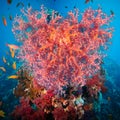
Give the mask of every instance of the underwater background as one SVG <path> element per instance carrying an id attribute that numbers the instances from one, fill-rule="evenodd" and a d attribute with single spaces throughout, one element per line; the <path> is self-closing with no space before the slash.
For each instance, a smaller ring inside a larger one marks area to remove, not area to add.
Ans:
<path id="1" fill-rule="evenodd" d="M 17 80 L 8 79 L 8 76 L 15 74 L 18 69 L 20 68 L 21 64 L 17 58 L 12 58 L 10 53 L 9 51 L 9 47 L 5 44 L 14 44 L 19 46 L 21 44 L 16 41 L 16 40 L 12 31 L 12 26 L 14 17 L 21 15 L 21 9 L 24 8 L 26 9 L 31 6 L 34 10 L 40 10 L 40 6 L 42 5 L 46 8 L 51 12 L 53 10 L 57 11 L 61 16 L 66 17 L 69 11 L 73 11 L 77 8 L 81 12 L 83 12 L 88 8 L 96 9 L 101 8 L 103 12 L 104 12 L 108 15 L 113 15 L 113 17 L 111 21 L 109 26 L 114 28 L 113 34 L 111 39 L 112 43 L 113 44 L 109 45 L 107 50 L 105 53 L 107 56 L 104 58 L 102 66 L 104 68 L 105 72 L 105 79 L 106 77 L 105 85 L 108 89 L 106 93 L 103 94 L 101 109 L 99 113 L 96 113 L 97 117 L 89 117 L 85 119 L 88 120 L 120 120 L 120 52 L 120 39 L 120 26 L 120 1 L 118 0 L 85 0 L 72 0 L 0 0 L 0 18 L 1 16 L 0 23 L 0 68 L 1 66 L 0 73 L 0 120 L 9 120 L 13 118 L 8 117 L 18 103 L 19 105 L 19 99 L 14 96 L 13 91 L 17 84 Z M 13 66 L 14 60 L 17 65 L 17 67 L 15 70 L 14 65 Z M 6 24 L 5 22 L 6 19 Z M 90 115 L 93 116 L 95 115 Z"/>

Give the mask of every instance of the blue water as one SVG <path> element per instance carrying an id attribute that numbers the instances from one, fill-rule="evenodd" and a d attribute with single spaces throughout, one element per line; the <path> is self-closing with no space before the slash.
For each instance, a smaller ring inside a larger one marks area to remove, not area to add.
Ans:
<path id="1" fill-rule="evenodd" d="M 120 64 L 120 60 L 119 62 L 120 57 L 119 53 L 120 49 L 119 44 L 120 46 L 120 39 L 119 41 L 120 35 L 119 33 L 120 29 L 120 19 L 119 21 L 120 15 L 120 9 L 119 4 L 120 6 L 120 1 L 118 0 L 93 0 L 93 4 L 92 2 L 90 2 L 87 4 L 85 4 L 84 0 L 47 0 L 12 0 L 12 3 L 9 5 L 7 2 L 7 0 L 0 0 L 0 14 L 1 18 L 0 23 L 0 57 L 5 54 L 6 48 L 5 43 L 16 43 L 15 39 L 12 32 L 11 33 L 12 25 L 12 21 L 9 20 L 9 15 L 12 15 L 13 19 L 18 13 L 19 16 L 20 12 L 21 7 L 22 8 L 21 4 L 20 6 L 16 8 L 16 4 L 21 1 L 22 2 L 24 3 L 24 7 L 27 8 L 29 2 L 34 9 L 38 9 L 39 10 L 41 5 L 43 5 L 47 8 L 49 9 L 53 9 L 60 12 L 59 13 L 63 16 L 66 16 L 69 10 L 70 11 L 74 9 L 74 7 L 75 7 L 79 9 L 79 11 L 83 12 L 86 8 L 93 7 L 91 8 L 96 9 L 100 6 L 103 10 L 103 11 L 109 15 L 111 10 L 114 12 L 115 16 L 113 19 L 113 20 L 110 25 L 114 27 L 114 31 L 112 39 L 112 43 L 113 42 L 108 51 L 108 56 L 114 60 L 115 60 L 116 63 Z M 5 16 L 7 21 L 7 27 L 4 26 L 2 22 L 2 16 Z M 67 8 L 64 7 L 67 6 Z"/>
<path id="2" fill-rule="evenodd" d="M 114 13 L 114 17 L 109 25 L 114 28 L 113 36 L 112 39 L 112 43 L 106 53 L 108 55 L 107 56 L 104 61 L 104 67 L 107 73 L 106 77 L 108 81 L 107 80 L 106 84 L 109 88 L 109 92 L 105 95 L 111 97 L 111 102 L 106 106 L 108 110 L 107 112 L 103 107 L 103 114 L 113 114 L 115 120 L 120 120 L 120 114 L 119 116 L 120 108 L 120 89 L 119 91 L 120 83 L 120 33 L 120 0 L 93 0 L 93 2 L 89 2 L 88 4 L 85 4 L 85 0 L 12 0 L 12 3 L 10 4 L 7 3 L 7 0 L 0 0 L 0 66 L 2 66 L 6 67 L 2 60 L 2 56 L 6 56 L 8 61 L 12 61 L 13 60 L 8 58 L 10 57 L 6 55 L 6 52 L 9 51 L 8 46 L 7 48 L 6 43 L 14 44 L 18 44 L 12 32 L 12 20 L 9 19 L 9 15 L 11 15 L 13 19 L 16 15 L 20 15 L 21 14 L 20 10 L 22 7 L 21 5 L 17 7 L 16 6 L 18 2 L 22 2 L 24 5 L 25 10 L 28 6 L 28 2 L 33 9 L 38 10 L 39 10 L 41 5 L 43 5 L 48 9 L 52 9 L 58 11 L 61 15 L 65 17 L 69 11 L 74 10 L 74 8 L 78 8 L 80 12 L 84 12 L 84 10 L 90 7 L 94 9 L 96 9 L 100 6 L 104 12 L 109 15 L 111 14 L 110 11 L 112 10 Z M 13 105 L 17 104 L 18 102 L 12 93 L 13 89 L 16 85 L 16 81 L 12 80 L 10 81 L 6 79 L 10 74 L 15 72 L 10 68 L 6 68 L 7 72 L 7 74 L 0 72 L 0 101 L 2 100 L 3 101 L 3 105 L 0 109 L 2 109 L 9 113 L 13 109 Z M 7 26 L 4 26 L 2 19 L 3 15 L 6 18 L 7 22 Z"/>

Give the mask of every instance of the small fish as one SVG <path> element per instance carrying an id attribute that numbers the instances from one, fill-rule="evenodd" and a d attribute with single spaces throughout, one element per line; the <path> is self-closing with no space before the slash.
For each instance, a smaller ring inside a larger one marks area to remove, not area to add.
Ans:
<path id="1" fill-rule="evenodd" d="M 12 44 L 6 44 L 6 47 L 7 45 L 10 49 L 11 48 L 15 50 L 19 49 L 20 48 L 16 45 Z"/>
<path id="2" fill-rule="evenodd" d="M 110 12 L 113 17 L 114 15 L 114 13 L 111 9 Z"/>
<path id="3" fill-rule="evenodd" d="M 2 19 L 4 26 L 7 26 L 7 22 L 5 17 L 3 15 Z"/>
<path id="4" fill-rule="evenodd" d="M 4 67 L 0 67 L 0 69 L 5 72 L 6 72 L 6 69 Z"/>
<path id="5" fill-rule="evenodd" d="M 30 7 L 30 3 L 28 3 L 28 7 Z"/>
<path id="6" fill-rule="evenodd" d="M 16 68 L 16 62 L 13 62 L 12 67 L 15 71 Z"/>
<path id="7" fill-rule="evenodd" d="M 68 6 L 65 6 L 65 8 L 68 8 Z"/>
<path id="8" fill-rule="evenodd" d="M 21 1 L 21 4 L 24 8 L 24 5 Z"/>
<path id="9" fill-rule="evenodd" d="M 9 19 L 12 20 L 12 16 L 10 15 L 9 14 Z"/>
<path id="10" fill-rule="evenodd" d="M 12 58 L 14 58 L 15 54 L 14 49 L 11 53 Z"/>
<path id="11" fill-rule="evenodd" d="M 0 110 L 0 117 L 5 117 L 5 112 L 2 110 Z"/>
<path id="12" fill-rule="evenodd" d="M 89 1 L 90 3 L 90 0 L 85 0 L 86 5 Z"/>
<path id="13" fill-rule="evenodd" d="M 18 2 L 16 5 L 16 7 L 19 7 L 21 4 L 23 8 L 24 4 L 22 2 Z"/>
<path id="14" fill-rule="evenodd" d="M 12 2 L 12 0 L 7 0 L 8 4 L 11 4 Z"/>
<path id="15" fill-rule="evenodd" d="M 6 63 L 7 62 L 4 56 L 3 58 L 3 62 Z"/>
<path id="16" fill-rule="evenodd" d="M 20 3 L 19 1 L 16 5 L 17 8 L 20 4 Z"/>
<path id="17" fill-rule="evenodd" d="M 77 6 L 74 6 L 74 10 L 76 7 Z"/>
<path id="18" fill-rule="evenodd" d="M 7 78 L 9 79 L 18 79 L 19 78 L 18 75 L 12 75 Z"/>
<path id="19" fill-rule="evenodd" d="M 15 54 L 15 49 L 14 51 L 11 47 L 10 49 L 11 57 L 14 58 Z"/>

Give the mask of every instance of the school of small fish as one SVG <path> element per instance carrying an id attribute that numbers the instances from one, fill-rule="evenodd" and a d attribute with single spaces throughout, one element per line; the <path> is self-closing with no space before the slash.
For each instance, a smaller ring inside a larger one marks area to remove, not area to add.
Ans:
<path id="1" fill-rule="evenodd" d="M 15 51 L 19 49 L 19 46 L 12 44 L 6 44 L 8 47 L 9 48 L 11 57 L 13 61 L 11 62 L 13 63 L 8 62 L 5 56 L 2 57 L 2 59 L 3 63 L 13 68 L 13 70 L 16 70 L 17 68 L 16 61 L 14 61 L 15 53 Z M 12 75 L 7 77 L 9 78 L 7 79 L 18 79 L 18 76 L 16 75 Z M 0 66 L 0 71 L 5 72 L 6 72 L 6 68 L 4 66 Z M 9 56 L 9 53 L 8 54 Z"/>

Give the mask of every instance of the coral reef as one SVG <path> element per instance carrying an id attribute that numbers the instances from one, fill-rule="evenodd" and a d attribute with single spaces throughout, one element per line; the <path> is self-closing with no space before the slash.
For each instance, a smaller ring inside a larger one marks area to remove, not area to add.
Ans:
<path id="1" fill-rule="evenodd" d="M 107 26 L 110 20 L 111 16 L 109 17 L 103 13 L 101 9 L 96 10 L 88 9 L 83 13 L 82 18 L 80 22 L 78 20 L 78 12 L 76 9 L 75 13 L 69 12 L 68 14 L 68 18 L 65 19 L 58 15 L 58 16 L 54 17 L 54 13 L 53 11 L 51 19 L 49 23 L 46 21 L 47 16 L 46 12 L 42 6 L 40 11 L 33 11 L 32 8 L 28 8 L 28 10 L 22 10 L 23 15 L 19 17 L 19 16 L 15 18 L 13 25 L 13 32 L 18 40 L 22 42 L 23 45 L 20 47 L 20 51 L 17 57 L 22 59 L 20 60 L 26 61 L 25 65 L 33 71 L 34 77 L 34 83 L 42 86 L 48 89 L 53 89 L 57 92 L 62 90 L 62 86 L 65 86 L 71 84 L 75 86 L 79 85 L 83 86 L 86 82 L 86 79 L 93 75 L 100 70 L 100 66 L 103 56 L 101 53 L 101 49 L 106 48 L 110 38 L 112 37 L 112 29 L 103 26 Z"/>
<path id="2" fill-rule="evenodd" d="M 13 111 L 12 115 L 14 119 L 31 120 L 35 119 L 48 120 L 78 120 L 84 117 L 86 112 L 94 110 L 99 112 L 101 108 L 102 93 L 106 91 L 106 88 L 104 87 L 105 77 L 104 75 L 105 73 L 101 67 L 103 57 L 102 50 L 107 48 L 107 47 L 110 42 L 109 40 L 112 36 L 112 28 L 106 27 L 110 20 L 111 16 L 109 17 L 103 13 L 101 9 L 96 10 L 88 9 L 82 14 L 82 18 L 80 22 L 78 20 L 79 13 L 77 9 L 74 14 L 73 12 L 68 12 L 68 17 L 65 19 L 58 15 L 56 17 L 54 11 L 51 16 L 51 20 L 47 21 L 47 13 L 42 5 L 41 11 L 33 11 L 32 8 L 28 8 L 28 10 L 22 10 L 23 16 L 18 16 L 14 19 L 13 28 L 13 32 L 18 40 L 18 41 L 22 42 L 17 58 L 24 62 L 24 67 L 18 71 L 19 81 L 13 93 L 18 97 L 20 97 L 20 105 L 16 106 L 15 110 Z"/>
<path id="3" fill-rule="evenodd" d="M 17 105 L 11 115 L 12 115 L 13 119 L 17 120 L 19 119 L 26 120 L 30 119 L 30 120 L 34 119 L 39 120 L 39 119 L 44 120 L 55 120 L 53 119 L 60 120 L 77 120 L 85 117 L 85 112 L 92 111 L 99 111 L 101 110 L 102 92 L 101 86 L 104 86 L 104 81 L 105 83 L 104 77 L 103 77 L 105 73 L 103 71 L 100 75 L 100 72 L 97 74 L 92 78 L 87 81 L 86 86 L 81 87 L 83 88 L 77 88 L 76 90 L 76 87 L 67 86 L 64 90 L 63 94 L 58 96 L 58 95 L 54 93 L 54 90 L 47 90 L 44 88 L 35 89 L 32 85 L 34 84 L 31 82 L 33 78 L 30 75 L 29 77 L 28 71 L 22 69 L 21 71 L 20 69 L 18 73 L 19 77 L 19 81 L 18 86 L 16 86 L 14 94 L 18 97 L 20 97 L 20 105 Z M 29 85 L 28 83 L 27 79 L 28 81 L 29 79 Z M 28 89 L 27 90 L 27 91 L 24 90 Z M 22 72 L 23 74 L 20 73 Z"/>

